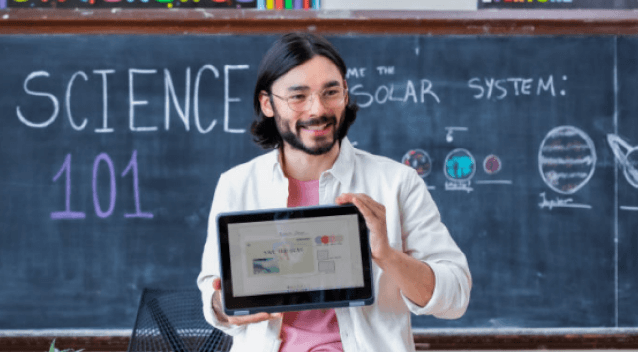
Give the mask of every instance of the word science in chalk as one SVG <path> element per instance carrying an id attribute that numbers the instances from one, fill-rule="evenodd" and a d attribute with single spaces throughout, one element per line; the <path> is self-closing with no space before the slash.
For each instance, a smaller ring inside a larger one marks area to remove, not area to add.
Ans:
<path id="1" fill-rule="evenodd" d="M 74 130 L 81 131 L 92 130 L 96 133 L 111 133 L 116 130 L 111 126 L 113 119 L 121 119 L 122 104 L 126 104 L 128 128 L 131 132 L 153 132 L 162 129 L 169 132 L 171 125 L 171 113 L 178 115 L 186 132 L 191 130 L 191 109 L 195 130 L 202 134 L 211 132 L 217 124 L 217 119 L 210 114 L 200 113 L 200 105 L 209 107 L 223 100 L 224 133 L 244 133 L 245 129 L 233 129 L 229 127 L 231 103 L 235 104 L 242 101 L 239 97 L 231 96 L 232 77 L 241 74 L 250 74 L 250 72 L 236 72 L 250 69 L 250 65 L 224 65 L 221 71 L 213 65 L 202 65 L 193 76 L 190 67 L 186 67 L 184 76 L 175 75 L 168 69 L 146 69 L 130 68 L 126 70 L 104 69 L 80 70 L 74 72 L 68 79 L 63 75 L 56 75 L 43 70 L 33 71 L 25 77 L 22 87 L 27 104 L 19 104 L 15 107 L 18 120 L 30 128 L 46 128 L 54 124 L 60 116 L 65 114 L 67 121 Z M 99 118 L 90 119 L 74 113 L 73 107 L 82 103 L 75 103 L 76 95 L 78 101 L 85 100 L 86 96 L 97 96 L 94 112 Z M 144 124 L 135 118 L 145 114 L 145 109 L 158 109 L 158 106 L 143 107 L 146 105 L 162 105 L 164 111 L 163 122 L 153 121 L 149 122 L 148 116 L 144 116 Z M 110 113 L 112 110 L 120 111 L 114 118 Z M 37 110 L 30 106 L 48 106 Z M 183 95 L 178 97 L 176 85 Z M 241 87 L 235 87 L 233 91 L 241 91 Z M 90 122 L 96 124 L 97 128 L 89 126 Z M 120 92 L 124 85 L 127 92 Z M 57 92 L 52 87 L 59 87 Z"/>

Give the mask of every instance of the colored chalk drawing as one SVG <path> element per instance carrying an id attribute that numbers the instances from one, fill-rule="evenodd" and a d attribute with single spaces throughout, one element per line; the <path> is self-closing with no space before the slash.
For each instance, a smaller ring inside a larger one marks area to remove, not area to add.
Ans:
<path id="1" fill-rule="evenodd" d="M 461 148 L 457 148 L 450 152 L 447 156 L 444 163 L 444 174 L 449 181 L 445 185 L 445 190 L 460 190 L 470 192 L 474 189 L 470 188 L 471 180 L 473 178 L 476 171 L 476 162 L 472 154 L 468 150 Z"/>
<path id="2" fill-rule="evenodd" d="M 492 175 L 497 173 L 501 170 L 502 166 L 502 163 L 499 157 L 495 155 L 492 154 L 487 156 L 484 160 L 483 164 L 484 170 L 487 174 Z"/>
<path id="3" fill-rule="evenodd" d="M 432 166 L 432 162 L 430 157 L 428 153 L 421 149 L 414 149 L 407 152 L 403 157 L 401 161 L 404 164 L 410 166 L 415 169 L 420 177 L 424 178 L 431 173 Z"/>
<path id="4" fill-rule="evenodd" d="M 586 185 L 593 175 L 595 170 L 597 158 L 594 144 L 590 137 L 583 131 L 573 126 L 560 126 L 551 130 L 543 140 L 539 148 L 538 161 L 540 175 L 547 186 L 556 192 L 564 195 L 573 194 Z M 543 192 L 539 195 L 542 200 L 538 205 L 541 209 L 546 208 L 550 209 L 562 207 L 591 209 L 591 205 L 574 203 L 573 198 L 562 199 L 558 198 L 554 200 L 547 199 L 547 193 Z"/>
<path id="5" fill-rule="evenodd" d="M 589 136 L 581 130 L 573 126 L 560 126 L 551 130 L 546 136 L 542 142 L 539 149 L 538 159 L 539 171 L 544 182 L 553 190 L 561 194 L 573 194 L 586 185 L 594 174 L 597 158 L 594 144 Z"/>
<path id="6" fill-rule="evenodd" d="M 448 154 L 445 161 L 445 175 L 450 181 L 457 182 L 462 182 L 469 181 L 473 176 L 476 170 L 475 165 L 476 163 L 474 158 L 470 152 L 462 148 L 457 148 Z"/>

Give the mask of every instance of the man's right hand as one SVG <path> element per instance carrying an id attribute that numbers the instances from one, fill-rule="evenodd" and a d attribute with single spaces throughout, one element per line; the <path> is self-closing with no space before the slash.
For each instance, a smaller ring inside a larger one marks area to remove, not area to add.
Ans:
<path id="1" fill-rule="evenodd" d="M 251 315 L 235 316 L 227 316 L 223 311 L 221 300 L 221 280 L 217 277 L 213 282 L 213 287 L 215 291 L 213 295 L 212 302 L 213 309 L 219 321 L 223 323 L 227 323 L 233 325 L 243 325 L 260 322 L 268 320 L 282 318 L 283 313 L 274 313 L 270 314 L 264 312 Z"/>

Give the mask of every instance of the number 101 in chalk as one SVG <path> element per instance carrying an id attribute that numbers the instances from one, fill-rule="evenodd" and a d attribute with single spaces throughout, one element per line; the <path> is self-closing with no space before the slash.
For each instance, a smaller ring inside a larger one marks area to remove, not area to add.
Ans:
<path id="1" fill-rule="evenodd" d="M 93 164 L 92 185 L 93 202 L 96 215 L 101 218 L 107 218 L 112 215 L 115 205 L 115 201 L 117 196 L 115 172 L 112 160 L 106 153 L 101 153 L 95 159 Z M 84 219 L 86 216 L 85 212 L 71 211 L 71 191 L 72 187 L 71 178 L 71 154 L 67 154 L 61 168 L 53 178 L 54 183 L 61 177 L 63 173 L 66 175 L 65 190 L 65 211 L 51 212 L 50 217 L 55 220 L 72 219 Z M 137 157 L 137 151 L 134 149 L 129 163 L 120 176 L 124 177 L 132 171 L 135 206 L 135 213 L 128 213 L 123 216 L 126 218 L 153 218 L 153 214 L 141 210 L 140 200 L 139 179 Z M 104 211 L 101 207 L 98 192 L 98 175 L 99 167 L 103 161 L 108 168 L 110 179 L 110 193 L 108 210 Z"/>

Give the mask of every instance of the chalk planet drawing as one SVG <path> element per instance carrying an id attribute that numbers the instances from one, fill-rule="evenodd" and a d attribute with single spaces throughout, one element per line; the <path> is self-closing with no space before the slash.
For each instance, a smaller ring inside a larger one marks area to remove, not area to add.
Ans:
<path id="1" fill-rule="evenodd" d="M 538 159 L 539 171 L 542 178 L 546 185 L 556 192 L 563 194 L 573 194 L 583 187 L 590 180 L 594 173 L 597 159 L 594 143 L 586 133 L 579 129 L 573 126 L 560 126 L 551 130 L 542 141 L 539 150 Z"/>

